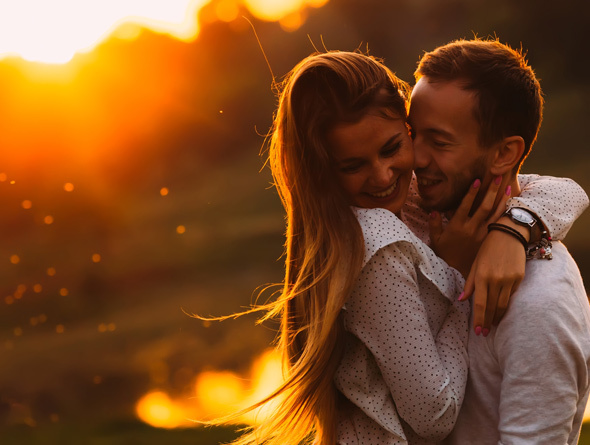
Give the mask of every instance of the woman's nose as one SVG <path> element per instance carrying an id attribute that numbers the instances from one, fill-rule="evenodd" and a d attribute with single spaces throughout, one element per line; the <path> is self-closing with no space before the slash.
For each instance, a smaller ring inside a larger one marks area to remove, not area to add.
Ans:
<path id="1" fill-rule="evenodd" d="M 390 185 L 393 177 L 393 167 L 390 162 L 381 162 L 374 168 L 373 177 L 373 181 L 374 185 L 379 186 L 383 186 L 385 187 Z"/>

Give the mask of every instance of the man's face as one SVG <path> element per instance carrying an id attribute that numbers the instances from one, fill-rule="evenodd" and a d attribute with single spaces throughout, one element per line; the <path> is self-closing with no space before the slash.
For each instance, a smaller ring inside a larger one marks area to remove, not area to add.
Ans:
<path id="1" fill-rule="evenodd" d="M 444 212 L 455 210 L 470 186 L 477 179 L 482 180 L 484 187 L 491 179 L 486 177 L 493 150 L 485 149 L 478 142 L 480 126 L 472 112 L 477 100 L 473 92 L 462 89 L 458 82 L 448 82 L 430 83 L 424 76 L 418 81 L 411 94 L 409 117 L 414 139 L 415 161 L 415 170 L 423 208 Z"/>

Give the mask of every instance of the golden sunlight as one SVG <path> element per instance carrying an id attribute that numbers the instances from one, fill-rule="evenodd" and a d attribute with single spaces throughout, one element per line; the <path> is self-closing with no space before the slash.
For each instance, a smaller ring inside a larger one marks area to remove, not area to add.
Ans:
<path id="1" fill-rule="evenodd" d="M 282 383 L 281 359 L 276 351 L 269 349 L 256 358 L 251 368 L 248 376 L 242 376 L 229 371 L 220 371 L 210 370 L 202 372 L 195 378 L 193 386 L 195 393 L 173 399 L 164 392 L 160 391 L 150 392 L 140 399 L 136 406 L 137 415 L 143 421 L 155 427 L 171 428 L 183 426 L 196 426 L 200 424 L 191 420 L 209 420 L 231 414 L 254 404 L 272 393 Z M 272 408 L 272 403 L 255 410 L 236 420 L 237 423 L 254 424 L 264 419 L 265 413 Z"/>
<path id="2" fill-rule="evenodd" d="M 209 371 L 200 374 L 197 378 L 195 385 L 196 394 L 198 402 L 206 409 L 207 416 L 214 417 L 219 417 L 227 415 L 238 410 L 243 399 L 244 391 L 244 381 L 237 375 L 228 371 L 219 372 Z"/>
<path id="3" fill-rule="evenodd" d="M 139 418 L 146 423 L 155 427 L 164 428 L 174 428 L 183 425 L 187 423 L 183 410 L 176 405 L 165 393 L 159 391 L 155 391 L 147 394 L 140 399 L 136 407 L 136 412 Z"/>
<path id="4" fill-rule="evenodd" d="M 124 24 L 136 27 L 147 27 L 157 32 L 171 35 L 175 38 L 188 41 L 194 39 L 198 33 L 197 11 L 211 0 L 175 0 L 157 1 L 135 0 L 104 0 L 93 5 L 77 0 L 20 0 L 16 2 L 0 2 L 0 57 L 18 56 L 29 61 L 59 64 L 69 62 L 77 52 L 88 52 Z"/>

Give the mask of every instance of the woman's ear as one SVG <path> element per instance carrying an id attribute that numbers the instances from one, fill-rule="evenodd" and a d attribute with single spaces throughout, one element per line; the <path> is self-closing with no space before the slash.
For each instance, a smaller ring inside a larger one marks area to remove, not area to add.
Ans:
<path id="1" fill-rule="evenodd" d="M 502 175 L 515 169 L 519 162 L 524 152 L 524 148 L 525 146 L 523 138 L 519 136 L 511 136 L 505 138 L 496 146 L 494 155 L 490 170 L 493 175 Z"/>

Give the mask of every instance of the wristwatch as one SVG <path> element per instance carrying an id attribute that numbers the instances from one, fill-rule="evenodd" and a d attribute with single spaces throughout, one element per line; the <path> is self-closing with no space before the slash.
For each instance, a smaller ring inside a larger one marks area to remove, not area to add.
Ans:
<path id="1" fill-rule="evenodd" d="M 531 212 L 524 209 L 514 207 L 516 208 L 511 208 L 502 215 L 508 217 L 517 224 L 531 228 L 538 222 Z"/>

